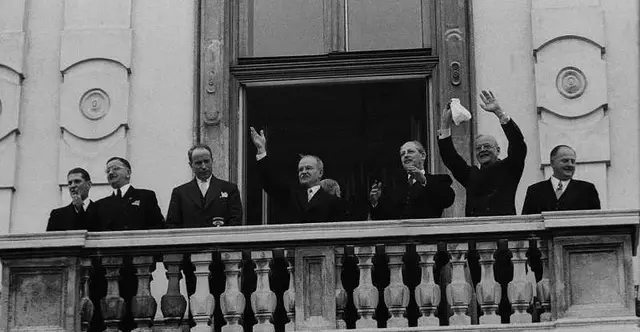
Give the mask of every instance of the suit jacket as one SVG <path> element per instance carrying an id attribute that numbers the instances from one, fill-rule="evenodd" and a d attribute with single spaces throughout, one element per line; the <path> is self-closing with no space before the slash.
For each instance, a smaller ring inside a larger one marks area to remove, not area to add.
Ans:
<path id="1" fill-rule="evenodd" d="M 557 199 L 550 179 L 533 184 L 528 187 L 524 204 L 522 214 L 536 214 L 545 211 L 589 210 L 601 208 L 598 192 L 592 183 L 584 181 L 572 179 L 561 196 Z"/>
<path id="2" fill-rule="evenodd" d="M 164 219 L 157 202 L 156 196 L 153 191 L 144 189 L 138 189 L 131 186 L 122 198 L 119 198 L 114 195 L 110 195 L 97 201 L 100 224 L 100 231 L 142 230 L 163 228 L 164 223 Z"/>
<path id="3" fill-rule="evenodd" d="M 212 227 L 212 217 L 224 217 L 224 226 L 230 226 L 241 225 L 242 219 L 242 206 L 239 191 L 236 185 L 229 182 L 218 179 L 212 176 L 210 180 L 208 190 L 203 198 L 195 178 L 191 181 L 173 189 L 167 216 L 167 227 L 172 228 Z"/>
<path id="4" fill-rule="evenodd" d="M 86 230 L 94 231 L 99 228 L 97 212 L 97 204 L 91 201 L 88 206 L 86 211 L 76 212 L 75 207 L 71 204 L 51 211 L 46 231 Z"/>
<path id="5" fill-rule="evenodd" d="M 346 218 L 345 205 L 340 202 L 339 198 L 326 192 L 321 189 L 317 191 L 309 202 L 306 189 L 299 186 L 291 186 L 287 185 L 281 180 L 276 178 L 269 162 L 269 157 L 267 156 L 257 162 L 262 186 L 272 200 L 281 206 L 286 213 L 281 219 L 273 223 L 295 223 L 318 222 L 343 221 Z"/>
<path id="6" fill-rule="evenodd" d="M 382 194 L 376 207 L 371 207 L 371 218 L 375 220 L 388 219 L 434 218 L 441 217 L 443 210 L 451 205 L 455 198 L 455 194 L 451 187 L 452 181 L 450 175 L 437 175 L 425 174 L 426 180 L 425 187 L 418 183 L 409 184 L 407 174 L 403 172 L 398 176 L 394 186 L 387 188 L 383 188 Z"/>
<path id="7" fill-rule="evenodd" d="M 523 172 L 527 149 L 523 134 L 512 119 L 501 127 L 509 141 L 508 152 L 508 157 L 488 167 L 482 167 L 470 166 L 455 150 L 451 137 L 437 140 L 441 157 L 444 163 L 459 183 L 466 188 L 466 199 L 465 216 L 516 215 L 515 194 Z"/>

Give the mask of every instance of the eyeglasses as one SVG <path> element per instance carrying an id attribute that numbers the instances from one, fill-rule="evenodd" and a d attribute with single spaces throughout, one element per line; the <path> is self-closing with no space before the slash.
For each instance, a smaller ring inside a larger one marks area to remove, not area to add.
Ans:
<path id="1" fill-rule="evenodd" d="M 124 167 L 118 166 L 110 166 L 105 169 L 105 173 L 107 174 L 111 172 L 112 171 L 116 172 L 121 170 L 125 168 Z"/>

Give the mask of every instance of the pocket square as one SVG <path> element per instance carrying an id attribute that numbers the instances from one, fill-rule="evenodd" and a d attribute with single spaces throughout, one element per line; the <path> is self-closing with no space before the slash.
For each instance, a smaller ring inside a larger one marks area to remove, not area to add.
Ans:
<path id="1" fill-rule="evenodd" d="M 140 204 L 140 200 L 136 200 L 132 202 L 131 205 L 139 206 Z"/>
<path id="2" fill-rule="evenodd" d="M 219 198 L 228 198 L 228 193 L 226 192 L 221 192 Z"/>

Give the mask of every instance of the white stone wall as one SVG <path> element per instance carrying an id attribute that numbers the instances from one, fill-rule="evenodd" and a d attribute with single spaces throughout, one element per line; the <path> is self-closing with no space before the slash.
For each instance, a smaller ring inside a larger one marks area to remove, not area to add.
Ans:
<path id="1" fill-rule="evenodd" d="M 80 165 L 90 171 L 94 184 L 91 195 L 95 201 L 109 192 L 104 173 L 104 164 L 107 158 L 117 155 L 129 158 L 133 168 L 132 185 L 156 191 L 162 209 L 166 214 L 171 188 L 191 178 L 185 153 L 192 142 L 193 133 L 195 58 L 195 2 L 163 0 L 36 0 L 30 1 L 0 0 L 0 123 L 0 233 L 38 232 L 45 229 L 50 209 L 70 202 L 65 185 L 67 170 Z"/>
<path id="2" fill-rule="evenodd" d="M 548 163 L 549 149 L 540 143 L 553 146 L 554 142 L 543 140 L 552 136 L 544 127 L 546 112 L 538 113 L 538 107 L 545 104 L 540 94 L 551 87 L 555 90 L 557 72 L 549 73 L 540 70 L 540 56 L 537 64 L 533 55 L 537 38 L 543 38 L 541 29 L 533 31 L 536 10 L 580 12 L 595 11 L 600 13 L 601 20 L 578 22 L 562 16 L 558 19 L 545 21 L 544 29 L 552 36 L 555 30 L 560 37 L 567 29 L 576 28 L 582 34 L 587 29 L 602 30 L 605 51 L 601 58 L 606 68 L 602 75 L 590 74 L 598 64 L 586 65 L 584 59 L 589 55 L 574 49 L 577 39 L 567 38 L 557 42 L 571 52 L 577 66 L 587 73 L 587 80 L 591 80 L 583 96 L 554 105 L 556 113 L 569 115 L 573 107 L 581 112 L 593 112 L 588 115 L 549 121 L 561 127 L 568 141 L 556 142 L 577 145 L 578 163 L 582 154 L 587 163 L 579 165 L 576 177 L 595 182 L 600 192 L 603 208 L 616 209 L 639 208 L 640 167 L 638 162 L 640 154 L 639 139 L 639 65 L 638 30 L 639 6 L 637 0 L 588 0 L 556 1 L 540 0 L 520 1 L 484 0 L 473 2 L 475 67 L 477 92 L 484 88 L 492 89 L 499 99 L 503 107 L 517 122 L 524 133 L 528 147 L 526 166 L 517 194 L 517 210 L 521 210 L 527 186 L 549 176 L 549 168 L 546 172 L 541 168 Z M 501 146 L 506 147 L 507 143 L 494 116 L 484 113 L 478 106 L 478 133 L 495 133 Z M 600 96 L 609 107 L 603 108 L 574 107 L 576 102 L 598 99 L 592 95 L 598 93 L 596 86 L 605 83 Z M 594 132 L 575 130 L 588 127 L 606 136 L 595 137 Z M 553 78 L 554 82 L 546 82 L 545 75 Z M 592 121 L 600 121 L 594 129 Z M 557 66 L 563 66 L 556 56 Z"/>

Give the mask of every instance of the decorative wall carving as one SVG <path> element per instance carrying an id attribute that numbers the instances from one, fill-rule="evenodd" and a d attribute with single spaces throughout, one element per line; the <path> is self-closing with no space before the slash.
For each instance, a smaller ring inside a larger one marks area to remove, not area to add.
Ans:
<path id="1" fill-rule="evenodd" d="M 131 72 L 132 52 L 131 0 L 119 0 L 110 2 L 66 0 L 65 7 L 65 29 L 61 35 L 60 68 L 63 79 L 60 89 L 60 108 L 61 148 L 59 170 L 59 184 L 63 187 L 66 183 L 66 173 L 70 168 L 79 166 L 87 169 L 91 175 L 103 174 L 105 160 L 114 155 L 126 156 L 130 83 L 129 76 Z M 95 184 L 106 184 L 105 177 L 95 175 L 92 179 Z"/>
<path id="2" fill-rule="evenodd" d="M 577 174 L 577 177 L 596 183 L 603 207 L 607 207 L 606 168 L 610 161 L 610 140 L 607 89 L 607 73 L 605 28 L 602 8 L 580 2 L 565 6 L 560 6 L 548 1 L 533 1 L 532 26 L 535 63 L 535 78 L 536 104 L 539 114 L 538 135 L 540 142 L 540 151 L 541 167 L 545 169 L 546 175 L 550 174 L 549 153 L 554 146 L 561 144 L 570 145 L 576 150 L 581 169 L 588 169 Z"/>

